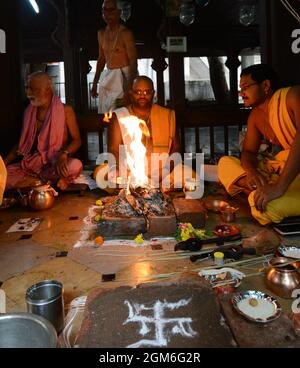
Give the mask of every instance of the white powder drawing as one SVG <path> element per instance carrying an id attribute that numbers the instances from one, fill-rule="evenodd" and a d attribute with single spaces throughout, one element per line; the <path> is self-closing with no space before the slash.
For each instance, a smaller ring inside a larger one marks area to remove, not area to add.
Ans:
<path id="1" fill-rule="evenodd" d="M 150 327 L 152 325 L 155 331 L 155 339 L 143 339 L 126 347 L 131 348 L 138 348 L 142 346 L 167 346 L 170 333 L 167 336 L 167 332 L 171 332 L 172 335 L 179 334 L 187 338 L 191 338 L 198 334 L 191 328 L 192 319 L 188 317 L 184 318 L 165 318 L 165 310 L 175 310 L 190 304 L 191 298 L 187 300 L 182 299 L 175 303 L 162 302 L 158 300 L 154 303 L 153 307 L 147 307 L 143 304 L 131 303 L 125 299 L 124 304 L 127 304 L 129 311 L 128 319 L 122 324 L 124 325 L 131 322 L 137 322 L 141 324 L 139 332 L 143 337 L 152 331 Z M 143 311 L 153 311 L 153 316 L 146 315 L 142 315 Z M 170 330 L 166 330 L 168 326 Z"/>

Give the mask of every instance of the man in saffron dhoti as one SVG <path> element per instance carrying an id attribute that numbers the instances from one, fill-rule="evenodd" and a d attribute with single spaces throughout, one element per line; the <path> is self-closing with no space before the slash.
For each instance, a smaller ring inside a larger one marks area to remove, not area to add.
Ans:
<path id="1" fill-rule="evenodd" d="M 300 86 L 296 86 L 278 89 L 277 76 L 271 67 L 265 64 L 256 64 L 242 70 L 240 81 L 240 94 L 246 107 L 253 107 L 248 119 L 247 129 L 240 160 L 234 157 L 221 157 L 218 166 L 218 172 L 219 178 L 229 194 L 233 196 L 242 191 L 247 192 L 252 215 L 263 225 L 273 222 L 278 223 L 286 217 L 300 215 L 300 92 Z M 272 159 L 258 160 L 258 154 L 262 137 L 276 145 L 281 147 L 281 151 Z"/>
<path id="2" fill-rule="evenodd" d="M 23 126 L 19 143 L 15 146 L 7 156 L 4 161 L 7 166 L 7 176 L 6 189 L 15 189 L 34 185 L 38 179 L 53 183 L 57 183 L 57 187 L 62 190 L 66 189 L 73 180 L 78 177 L 82 170 L 82 163 L 77 159 L 70 157 L 77 151 L 81 144 L 79 129 L 76 120 L 75 114 L 71 106 L 65 105 L 60 101 L 59 97 L 54 95 L 54 88 L 51 79 L 46 72 L 37 72 L 30 75 L 27 80 L 26 93 L 30 103 L 24 113 Z M 19 162 L 12 163 L 17 160 Z"/>
<path id="3" fill-rule="evenodd" d="M 176 188 L 182 188 L 184 184 L 184 177 L 187 172 L 190 178 L 194 175 L 191 168 L 184 168 L 181 161 L 179 137 L 176 128 L 175 111 L 158 105 L 153 103 L 154 93 L 154 88 L 152 80 L 146 76 L 139 76 L 134 81 L 130 93 L 131 104 L 125 108 L 121 108 L 114 110 L 114 117 L 108 127 L 108 152 L 112 154 L 116 161 L 117 170 L 116 175 L 120 175 L 120 167 L 122 163 L 119 161 L 120 147 L 124 147 L 124 155 L 120 159 L 125 159 L 132 178 L 133 173 L 136 179 L 144 180 L 144 184 L 149 184 L 156 188 L 160 187 L 167 191 Z M 100 168 L 95 176 L 98 184 L 101 188 L 103 180 L 103 175 Z M 144 166 L 143 159 L 147 167 L 143 172 Z M 137 141 L 134 139 L 139 135 Z"/>
<path id="4" fill-rule="evenodd" d="M 105 113 L 115 108 L 117 104 L 117 100 L 121 100 L 124 96 L 124 93 L 131 87 L 133 79 L 137 76 L 137 55 L 134 38 L 132 32 L 119 22 L 120 14 L 121 2 L 117 0 L 103 0 L 102 13 L 103 18 L 106 23 L 106 27 L 98 31 L 99 54 L 96 67 L 91 94 L 94 98 L 99 96 L 98 107 L 98 113 Z M 98 94 L 97 91 L 97 84 L 100 78 Z"/>

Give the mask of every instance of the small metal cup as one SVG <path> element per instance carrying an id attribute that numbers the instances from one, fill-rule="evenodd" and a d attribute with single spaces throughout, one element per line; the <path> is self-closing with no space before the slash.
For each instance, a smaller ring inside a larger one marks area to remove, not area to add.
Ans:
<path id="1" fill-rule="evenodd" d="M 42 316 L 51 322 L 56 329 L 57 333 L 61 332 L 64 326 L 64 310 L 63 291 L 63 287 L 61 283 L 57 281 L 53 280 L 46 280 L 33 285 L 27 290 L 26 294 L 27 312 L 37 314 Z"/>
<path id="2" fill-rule="evenodd" d="M 230 206 L 226 206 L 228 207 L 224 207 L 221 211 L 221 217 L 222 221 L 227 222 L 234 222 L 236 220 L 236 216 L 237 208 L 232 207 Z"/>

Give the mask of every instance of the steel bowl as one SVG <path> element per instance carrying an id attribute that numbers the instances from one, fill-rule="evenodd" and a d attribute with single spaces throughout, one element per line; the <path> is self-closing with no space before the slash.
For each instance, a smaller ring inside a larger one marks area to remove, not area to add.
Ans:
<path id="1" fill-rule="evenodd" d="M 282 310 L 281 306 L 278 302 L 274 297 L 260 291 L 252 290 L 246 290 L 248 291 L 238 292 L 232 296 L 231 301 L 234 308 L 239 314 L 251 321 L 261 323 L 265 323 L 270 322 L 280 317 Z M 262 318 L 262 316 L 258 316 L 254 317 L 250 314 L 242 310 L 239 304 L 239 302 L 245 301 L 249 301 L 251 299 L 260 299 L 264 301 L 273 305 L 274 309 L 272 315 Z"/>
<path id="2" fill-rule="evenodd" d="M 291 246 L 286 246 L 282 245 L 278 247 L 278 252 L 280 255 L 281 256 L 288 258 L 297 259 L 295 260 L 300 260 L 300 249 L 299 247 Z"/>
<path id="3" fill-rule="evenodd" d="M 0 315 L 0 348 L 55 348 L 57 345 L 57 334 L 52 324 L 42 317 L 34 314 L 26 313 L 14 313 L 12 314 L 4 314 Z"/>

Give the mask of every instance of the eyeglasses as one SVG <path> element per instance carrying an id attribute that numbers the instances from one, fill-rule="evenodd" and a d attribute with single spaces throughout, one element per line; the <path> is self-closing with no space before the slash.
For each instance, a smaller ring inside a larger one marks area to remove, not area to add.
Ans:
<path id="1" fill-rule="evenodd" d="M 251 86 L 259 84 L 260 83 L 254 82 L 253 83 L 246 85 L 240 88 L 239 93 L 242 93 L 248 90 Z"/>
<path id="2" fill-rule="evenodd" d="M 106 7 L 102 8 L 102 12 L 105 13 L 112 13 L 118 10 L 116 7 L 104 8 Z"/>
<path id="3" fill-rule="evenodd" d="M 143 96 L 150 95 L 155 91 L 149 89 L 147 90 L 133 90 L 133 93 L 139 96 L 145 95 Z"/>

